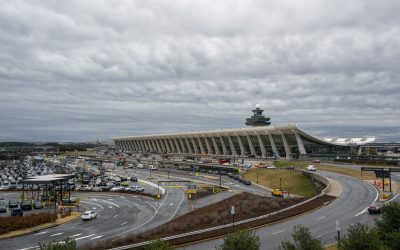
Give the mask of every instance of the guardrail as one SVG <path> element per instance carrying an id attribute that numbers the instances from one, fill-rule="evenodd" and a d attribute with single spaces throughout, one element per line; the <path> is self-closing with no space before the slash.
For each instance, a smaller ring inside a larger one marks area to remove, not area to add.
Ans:
<path id="1" fill-rule="evenodd" d="M 323 196 L 326 193 L 322 192 L 321 193 L 307 200 L 301 202 L 294 205 L 274 212 L 264 215 L 235 222 L 235 225 L 239 225 L 251 222 L 269 217 L 286 211 L 297 207 L 309 202 L 313 201 L 313 200 Z M 230 224 L 225 224 L 223 225 L 210 228 L 203 229 L 171 236 L 160 238 L 165 241 L 170 240 L 196 235 L 203 233 L 215 231 L 221 229 L 232 227 L 232 223 L 228 223 Z M 122 250 L 134 248 L 141 247 L 145 246 L 151 243 L 151 241 L 146 241 L 138 243 L 137 243 L 124 246 L 115 248 L 111 248 L 110 250 Z"/>

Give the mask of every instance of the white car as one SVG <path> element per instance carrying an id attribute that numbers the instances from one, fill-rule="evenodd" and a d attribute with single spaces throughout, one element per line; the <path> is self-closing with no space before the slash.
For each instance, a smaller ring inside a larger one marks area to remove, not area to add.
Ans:
<path id="1" fill-rule="evenodd" d="M 149 169 L 153 171 L 158 169 L 153 165 L 149 165 Z"/>
<path id="2" fill-rule="evenodd" d="M 138 192 L 144 192 L 144 188 L 139 186 L 132 186 L 131 189 L 131 191 Z"/>
<path id="3" fill-rule="evenodd" d="M 317 167 L 314 165 L 308 165 L 306 168 L 307 171 L 317 171 Z"/>
<path id="4" fill-rule="evenodd" d="M 137 168 L 143 169 L 144 167 L 144 165 L 142 164 L 137 164 Z"/>
<path id="5" fill-rule="evenodd" d="M 82 216 L 82 220 L 89 220 L 93 219 L 97 217 L 97 213 L 93 211 L 87 211 L 83 213 Z"/>
<path id="6" fill-rule="evenodd" d="M 270 165 L 265 168 L 269 169 L 275 169 L 277 168 L 273 165 Z"/>

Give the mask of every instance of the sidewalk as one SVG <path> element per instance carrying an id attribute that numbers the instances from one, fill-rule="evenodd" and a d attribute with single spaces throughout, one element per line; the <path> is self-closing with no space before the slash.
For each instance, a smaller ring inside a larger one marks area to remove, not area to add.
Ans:
<path id="1" fill-rule="evenodd" d="M 335 197 L 339 197 L 342 194 L 343 190 L 343 189 L 340 183 L 337 181 L 331 178 L 327 178 L 330 182 L 330 187 L 327 193 L 325 194 L 330 195 Z"/>

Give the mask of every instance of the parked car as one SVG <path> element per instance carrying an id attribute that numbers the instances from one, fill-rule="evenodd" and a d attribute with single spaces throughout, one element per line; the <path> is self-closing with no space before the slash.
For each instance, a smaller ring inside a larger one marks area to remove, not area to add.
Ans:
<path id="1" fill-rule="evenodd" d="M 234 174 L 233 176 L 233 173 L 228 173 L 227 176 L 231 178 L 233 178 Z"/>
<path id="2" fill-rule="evenodd" d="M 307 171 L 317 171 L 317 167 L 314 165 L 308 165 L 306 168 Z"/>
<path id="3" fill-rule="evenodd" d="M 8 207 L 11 208 L 18 208 L 18 201 L 15 199 L 10 199 L 8 203 Z"/>
<path id="4" fill-rule="evenodd" d="M 271 193 L 273 196 L 282 197 L 283 197 L 283 191 L 280 189 L 273 189 Z"/>
<path id="5" fill-rule="evenodd" d="M 18 208 L 15 208 L 11 210 L 11 216 L 23 216 L 23 212 L 22 209 Z"/>
<path id="6" fill-rule="evenodd" d="M 235 180 L 239 180 L 240 178 L 240 176 L 238 175 L 233 175 L 233 177 Z"/>
<path id="7" fill-rule="evenodd" d="M 374 214 L 381 213 L 382 203 L 373 203 L 369 205 L 368 210 L 369 214 Z"/>
<path id="8" fill-rule="evenodd" d="M 34 208 L 37 209 L 42 209 L 43 207 L 43 206 L 42 202 L 38 201 L 37 200 L 34 204 Z"/>
<path id="9" fill-rule="evenodd" d="M 5 200 L 3 199 L 5 198 L 1 198 L 0 201 L 0 212 L 6 212 L 7 210 L 7 205 Z"/>
<path id="10" fill-rule="evenodd" d="M 31 201 L 28 201 L 26 200 L 22 202 L 21 205 L 21 209 L 24 210 L 32 210 L 32 206 Z"/>
<path id="11" fill-rule="evenodd" d="M 89 220 L 93 219 L 97 217 L 97 213 L 93 211 L 85 211 L 82 215 L 82 220 Z"/>
<path id="12" fill-rule="evenodd" d="M 144 188 L 139 186 L 132 186 L 131 189 L 135 192 L 144 192 Z"/>
<path id="13" fill-rule="evenodd" d="M 138 180 L 139 179 L 135 176 L 131 176 L 133 177 L 130 177 L 130 181 L 133 182 L 137 182 Z"/>

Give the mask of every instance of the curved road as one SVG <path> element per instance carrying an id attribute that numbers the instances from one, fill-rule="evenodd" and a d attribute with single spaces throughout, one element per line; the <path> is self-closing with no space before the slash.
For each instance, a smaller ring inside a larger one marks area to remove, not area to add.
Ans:
<path id="1" fill-rule="evenodd" d="M 374 187 L 365 182 L 351 177 L 328 172 L 320 172 L 328 177 L 336 180 L 341 183 L 343 190 L 342 195 L 330 204 L 314 212 L 302 215 L 289 220 L 263 227 L 256 230 L 257 235 L 260 237 L 261 245 L 261 249 L 279 249 L 282 241 L 286 239 L 291 239 L 291 235 L 294 226 L 299 224 L 309 227 L 313 236 L 321 239 L 324 245 L 336 242 L 335 238 L 337 234 L 335 227 L 337 219 L 340 223 L 342 235 L 347 227 L 351 224 L 357 222 L 373 224 L 376 217 L 364 212 L 370 203 L 376 200 L 377 193 Z M 213 249 L 217 246 L 223 243 L 223 238 L 213 240 L 178 248 L 181 249 L 199 250 L 204 249 Z"/>

